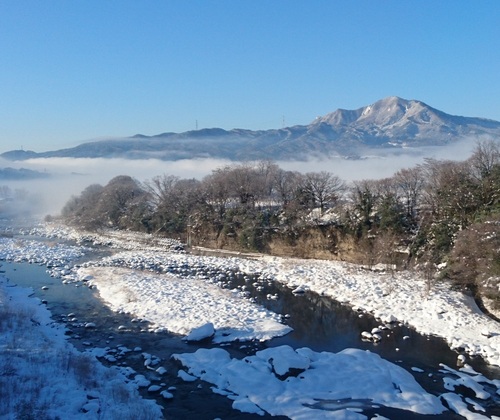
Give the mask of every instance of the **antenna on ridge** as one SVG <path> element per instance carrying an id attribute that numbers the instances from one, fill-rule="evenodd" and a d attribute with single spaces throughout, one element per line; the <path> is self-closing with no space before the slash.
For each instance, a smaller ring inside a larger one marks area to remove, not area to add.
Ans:
<path id="1" fill-rule="evenodd" d="M 286 116 L 282 115 L 282 128 L 285 128 L 285 117 Z"/>
<path id="2" fill-rule="evenodd" d="M 196 129 L 197 131 L 198 129 L 198 121 L 197 119 L 195 123 Z"/>

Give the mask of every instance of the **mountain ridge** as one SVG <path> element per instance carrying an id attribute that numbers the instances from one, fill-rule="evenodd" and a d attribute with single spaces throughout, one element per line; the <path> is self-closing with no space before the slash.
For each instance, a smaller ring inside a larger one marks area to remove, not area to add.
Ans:
<path id="1" fill-rule="evenodd" d="M 166 132 L 151 136 L 139 134 L 130 137 L 87 142 L 71 148 L 39 153 L 31 151 L 9 151 L 0 155 L 7 160 L 20 160 L 43 157 L 65 157 L 110 158 L 119 157 L 133 159 L 155 158 L 163 160 L 173 160 L 210 157 L 237 160 L 273 159 L 278 160 L 304 160 L 312 156 L 338 156 L 351 158 L 362 155 L 367 150 L 383 153 L 388 150 L 434 146 L 441 146 L 467 139 L 480 139 L 485 137 L 500 140 L 500 122 L 493 120 L 475 117 L 454 116 L 434 108 L 418 100 L 407 100 L 392 95 L 374 103 L 354 110 L 339 109 L 317 118 L 308 125 L 299 125 L 277 129 L 262 130 L 207 128 L 180 133 Z"/>

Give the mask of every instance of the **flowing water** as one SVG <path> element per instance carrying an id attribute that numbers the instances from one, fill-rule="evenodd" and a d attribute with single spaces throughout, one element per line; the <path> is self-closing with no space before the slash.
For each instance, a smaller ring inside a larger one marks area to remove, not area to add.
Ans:
<path id="1" fill-rule="evenodd" d="M 169 371 L 161 380 L 169 386 L 175 387 L 174 398 L 168 402 L 159 397 L 158 402 L 164 406 L 166 418 L 179 419 L 231 419 L 264 418 L 260 416 L 242 413 L 231 408 L 232 401 L 211 391 L 209 384 L 197 381 L 191 383 L 180 380 L 177 376 L 179 366 L 170 358 L 173 353 L 195 352 L 198 347 L 213 347 L 209 344 L 189 344 L 175 334 L 147 332 L 146 322 L 109 310 L 98 297 L 96 291 L 79 284 L 63 284 L 60 279 L 50 277 L 43 266 L 3 262 L 1 269 L 11 282 L 23 287 L 32 287 L 35 295 L 45 302 L 55 321 L 66 324 L 70 341 L 79 349 L 84 350 L 94 347 L 110 347 L 116 358 L 116 364 L 131 367 L 139 373 L 146 375 L 154 375 L 152 371 L 145 368 L 142 352 L 147 352 L 161 359 L 161 365 Z M 437 395 L 447 392 L 443 386 L 443 374 L 440 363 L 457 368 L 457 353 L 451 351 L 443 340 L 432 336 L 424 336 L 403 325 L 383 326 L 383 338 L 379 343 L 365 342 L 360 339 L 360 334 L 382 324 L 369 315 L 353 311 L 350 307 L 310 292 L 296 296 L 287 288 L 277 283 L 263 281 L 263 289 L 248 288 L 249 292 L 256 301 L 274 312 L 286 315 L 286 323 L 293 327 L 293 332 L 265 343 L 233 343 L 224 347 L 234 357 L 241 358 L 267 346 L 272 347 L 287 344 L 295 348 L 308 347 L 316 351 L 337 352 L 350 347 L 370 350 L 408 370 L 427 392 Z M 474 369 L 490 378 L 500 378 L 500 369 L 488 366 L 478 358 L 470 362 Z M 391 409 L 376 409 L 377 413 L 392 419 L 424 418 L 413 413 Z M 227 280 L 223 287 L 243 287 L 247 282 L 260 280 L 236 275 Z M 500 416 L 499 399 L 489 402 L 487 414 Z M 131 350 L 139 346 L 142 350 L 121 354 L 120 349 L 123 345 Z M 431 418 L 462 418 L 448 412 L 444 415 Z M 95 322 L 95 328 L 84 328 L 87 322 Z M 144 397 L 152 398 L 145 390 Z M 322 409 L 333 409 L 327 405 Z"/>

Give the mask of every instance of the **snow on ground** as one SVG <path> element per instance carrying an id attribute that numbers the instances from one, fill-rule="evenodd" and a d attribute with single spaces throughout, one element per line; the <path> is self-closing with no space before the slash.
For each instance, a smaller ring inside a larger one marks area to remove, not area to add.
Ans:
<path id="1" fill-rule="evenodd" d="M 43 265 L 50 267 L 58 267 L 63 266 L 70 261 L 83 256 L 86 252 L 85 248 L 78 246 L 72 246 L 55 243 L 48 243 L 32 240 L 20 240 L 9 238 L 4 238 L 0 237 L 0 260 L 4 260 L 18 262 L 25 262 Z"/>
<path id="2" fill-rule="evenodd" d="M 480 311 L 473 299 L 458 291 L 454 291 L 447 283 L 432 284 L 428 287 L 426 281 L 421 275 L 409 271 L 397 272 L 375 272 L 356 265 L 339 262 L 280 258 L 264 256 L 259 262 L 265 275 L 272 276 L 277 280 L 293 288 L 300 286 L 372 313 L 383 321 L 397 320 L 411 326 L 421 333 L 434 335 L 444 338 L 452 349 L 463 350 L 468 354 L 481 356 L 489 363 L 500 367 L 500 324 Z"/>
<path id="3" fill-rule="evenodd" d="M 307 260 L 266 256 L 256 256 L 252 258 L 196 256 L 177 252 L 164 252 L 179 248 L 179 243 L 173 240 L 156 239 L 148 235 L 126 232 L 109 232 L 104 235 L 81 234 L 73 229 L 42 225 L 32 233 L 56 237 L 110 244 L 130 250 L 96 262 L 94 265 L 124 267 L 161 273 L 171 273 L 180 278 L 196 278 L 210 282 L 217 282 L 217 276 L 233 272 L 256 274 L 283 283 L 293 289 L 311 290 L 371 313 L 385 322 L 397 320 L 411 326 L 421 333 L 434 335 L 444 338 L 452 349 L 463 350 L 468 354 L 481 356 L 489 363 L 500 366 L 500 325 L 480 311 L 471 298 L 451 289 L 446 283 L 428 285 L 425 279 L 417 273 L 407 271 L 399 272 L 376 272 L 356 265 L 335 261 Z M 4 238 L 0 238 L 0 258 L 24 261 L 42 262 L 53 259 L 62 253 L 61 261 L 71 260 L 79 251 L 79 247 L 58 247 Z M 154 308 L 155 292 L 151 286 L 143 293 L 149 304 L 141 310 L 141 316 L 171 331 L 187 334 L 191 328 L 198 327 L 191 317 L 186 317 L 186 325 L 180 325 L 179 320 L 166 312 L 164 321 L 160 321 L 160 312 Z M 116 276 L 123 284 L 130 282 L 127 288 L 138 288 L 132 284 L 145 283 L 141 273 L 128 276 Z M 139 310 L 139 305 L 125 302 L 120 303 L 115 300 L 113 304 L 127 311 Z M 247 308 L 248 302 L 234 294 L 231 303 Z M 104 294 L 105 283 L 97 277 L 93 280 Z M 217 294 L 215 288 L 208 288 L 200 293 Z M 234 321 L 219 322 L 219 326 L 234 326 Z M 157 304 L 167 297 L 158 291 Z M 201 316 L 199 321 L 210 321 L 210 317 Z M 277 329 L 278 336 L 286 331 Z M 245 331 L 251 331 L 254 326 L 249 326 Z M 250 323 L 256 319 L 251 314 Z M 256 337 L 263 337 L 261 330 Z M 269 313 L 270 319 L 278 320 Z M 199 288 L 202 282 L 195 281 Z M 157 279 L 155 285 L 162 283 Z"/>
<path id="4" fill-rule="evenodd" d="M 307 348 L 293 350 L 289 345 L 258 351 L 255 355 L 246 357 L 242 360 L 231 359 L 229 353 L 222 349 L 199 349 L 194 353 L 173 355 L 188 369 L 188 373 L 214 385 L 214 392 L 223 393 L 233 400 L 233 407 L 241 411 L 262 414 L 266 412 L 272 415 L 285 415 L 292 419 L 365 419 L 366 416 L 355 412 L 363 409 L 382 406 L 412 411 L 421 414 L 439 414 L 446 410 L 440 402 L 439 398 L 426 393 L 418 384 L 410 373 L 370 352 L 356 349 L 347 349 L 339 353 L 315 352 Z"/>
<path id="5" fill-rule="evenodd" d="M 105 368 L 94 357 L 77 351 L 65 338 L 63 329 L 51 320 L 49 311 L 37 299 L 29 297 L 31 290 L 13 286 L 4 276 L 0 277 L 0 419 L 34 418 L 89 419 L 109 418 L 162 418 L 161 408 L 152 401 L 142 399 L 133 385 L 126 383 L 125 373 L 117 368 Z"/>
<path id="6" fill-rule="evenodd" d="M 237 340 L 258 340 L 263 341 L 288 333 L 291 328 L 280 323 L 280 316 L 244 299 L 235 292 L 229 291 L 199 278 L 182 278 L 168 274 L 155 274 L 115 267 L 88 267 L 77 270 L 80 279 L 91 279 L 87 284 L 97 287 L 101 297 L 116 311 L 128 312 L 155 324 L 155 330 L 162 329 L 187 336 L 192 330 L 212 322 L 216 331 L 213 341 L 218 343 Z"/>
<path id="7" fill-rule="evenodd" d="M 237 272 L 249 275 L 256 275 L 278 281 L 293 289 L 310 290 L 333 298 L 338 301 L 348 303 L 355 308 L 369 312 L 384 322 L 399 321 L 407 324 L 423 334 L 431 334 L 444 338 L 452 349 L 462 350 L 469 355 L 481 355 L 488 363 L 500 366 L 500 324 L 481 312 L 472 298 L 454 290 L 446 283 L 437 283 L 429 286 L 424 278 L 417 273 L 407 271 L 399 272 L 383 272 L 369 270 L 360 266 L 336 261 L 310 260 L 262 256 L 252 258 L 195 256 L 181 253 L 169 253 L 139 250 L 124 252 L 98 262 L 104 265 L 113 265 L 164 272 L 173 271 L 181 277 L 199 276 L 203 277 L 204 273 L 196 273 L 199 268 L 207 269 L 219 273 Z M 215 274 L 209 279 L 214 281 Z"/>
<path id="8" fill-rule="evenodd" d="M 239 339 L 266 339 L 287 333 L 288 327 L 280 323 L 280 317 L 253 303 L 243 289 L 224 290 L 217 286 L 236 275 L 246 276 L 248 287 L 257 287 L 255 280 L 278 281 L 295 290 L 311 290 L 371 313 L 385 322 L 405 322 L 424 334 L 433 334 L 445 338 L 452 348 L 461 349 L 472 355 L 481 355 L 491 364 L 500 365 L 500 336 L 498 324 L 480 312 L 471 299 L 450 289 L 445 283 L 428 285 L 418 274 L 407 272 L 377 272 L 354 265 L 339 262 L 258 256 L 229 258 L 198 256 L 172 251 L 179 249 L 175 241 L 159 242 L 151 238 L 133 234 L 115 232 L 104 237 L 80 236 L 73 231 L 71 235 L 82 243 L 89 241 L 129 249 L 85 264 L 81 267 L 72 267 L 72 262 L 85 248 L 36 243 L 22 239 L 0 238 L 0 259 L 35 262 L 49 266 L 52 274 L 64 282 L 81 281 L 97 287 L 101 296 L 113 309 L 128 312 L 154 323 L 157 328 L 188 335 L 191 330 L 196 337 L 211 324 L 215 327 L 214 340 L 218 342 Z M 176 355 L 190 373 L 179 370 L 179 376 L 193 380 L 197 377 L 214 384 L 214 391 L 234 399 L 234 409 L 257 413 L 285 414 L 295 418 L 309 418 L 314 408 L 314 418 L 364 418 L 358 411 L 374 405 L 406 409 L 420 413 L 440 413 L 443 409 L 439 402 L 420 388 L 409 373 L 371 353 L 350 349 L 340 353 L 316 353 L 311 350 L 281 347 L 260 352 L 241 361 L 232 360 L 223 349 L 201 350 L 193 354 Z M 454 410 L 471 418 L 480 418 L 477 412 L 467 411 L 471 403 L 451 391 L 462 384 L 473 390 L 478 398 L 488 398 L 482 384 L 486 381 L 471 373 L 446 369 L 454 378 L 444 384 L 449 392 L 442 396 Z M 58 230 L 56 237 L 65 238 L 65 230 Z M 500 380 L 491 384 L 498 390 Z"/>

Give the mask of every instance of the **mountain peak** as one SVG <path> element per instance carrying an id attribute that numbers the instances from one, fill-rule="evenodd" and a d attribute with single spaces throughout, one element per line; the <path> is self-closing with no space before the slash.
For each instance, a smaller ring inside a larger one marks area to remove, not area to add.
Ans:
<path id="1" fill-rule="evenodd" d="M 349 110 L 339 109 L 322 117 L 317 118 L 313 124 L 325 123 L 332 126 L 358 124 L 384 126 L 395 124 L 413 115 L 426 111 L 434 111 L 433 109 L 422 102 L 414 100 L 408 100 L 395 96 L 389 96 L 370 105 L 354 110 Z"/>
<path id="2" fill-rule="evenodd" d="M 378 101 L 371 105 L 362 108 L 360 119 L 368 123 L 385 126 L 383 125 L 393 124 L 405 117 L 405 115 L 412 106 L 415 105 L 415 101 L 409 101 L 395 96 L 391 96 Z"/>
<path id="3" fill-rule="evenodd" d="M 389 96 L 387 97 L 379 100 L 374 103 L 373 105 L 377 104 L 381 104 L 389 106 L 394 105 L 405 105 L 413 101 L 411 100 L 407 100 L 397 96 Z"/>

